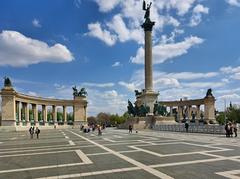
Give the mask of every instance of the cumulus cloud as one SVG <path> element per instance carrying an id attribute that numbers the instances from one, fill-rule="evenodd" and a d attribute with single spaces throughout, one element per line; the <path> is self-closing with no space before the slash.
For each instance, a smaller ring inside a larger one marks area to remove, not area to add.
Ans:
<path id="1" fill-rule="evenodd" d="M 240 7 L 240 0 L 226 0 L 226 2 L 232 6 L 235 6 Z"/>
<path id="2" fill-rule="evenodd" d="M 139 88 L 133 83 L 128 83 L 123 81 L 119 81 L 121 82 L 118 82 L 118 84 L 124 87 L 128 90 L 132 92 L 137 89 Z"/>
<path id="3" fill-rule="evenodd" d="M 42 28 L 40 27 L 42 27 L 39 20 L 37 19 L 33 19 L 32 23 L 34 27 Z"/>
<path id="4" fill-rule="evenodd" d="M 101 40 L 106 44 L 110 46 L 111 46 L 115 44 L 117 39 L 116 35 L 111 34 L 110 31 L 106 30 L 103 30 L 100 23 L 98 22 L 89 24 L 88 25 L 89 32 L 85 35 L 89 35 L 89 36 L 97 38 Z"/>
<path id="5" fill-rule="evenodd" d="M 165 61 L 182 55 L 187 53 L 190 48 L 198 44 L 200 44 L 204 42 L 204 40 L 198 37 L 192 36 L 191 37 L 185 38 L 185 40 L 181 42 L 176 43 L 164 44 L 160 44 L 153 47 L 153 63 L 155 64 L 159 64 L 165 62 Z M 142 47 L 140 47 L 137 52 L 136 56 L 130 59 L 132 63 L 140 64 L 144 64 L 144 48 Z"/>
<path id="6" fill-rule="evenodd" d="M 0 34 L 0 66 L 26 67 L 27 66 L 33 64 L 37 64 L 43 62 L 60 63 L 71 62 L 74 58 L 72 54 L 67 48 L 67 47 L 61 44 L 56 44 L 50 47 L 47 43 L 27 37 L 20 33 L 15 31 L 3 31 Z"/>
<path id="7" fill-rule="evenodd" d="M 113 0 L 109 1 L 103 0 L 95 0 L 95 1 L 98 5 L 99 6 L 99 10 L 102 12 L 108 12 L 114 9 L 121 1 L 122 0 Z"/>
<path id="8" fill-rule="evenodd" d="M 196 26 L 201 23 L 202 19 L 202 14 L 208 14 L 209 12 L 209 8 L 202 6 L 204 5 L 199 4 L 198 5 L 194 7 L 193 12 L 193 14 L 190 20 L 190 26 Z"/>
<path id="9" fill-rule="evenodd" d="M 112 83 L 92 83 L 86 82 L 81 84 L 84 86 L 89 87 L 96 87 L 103 88 L 112 87 L 116 84 Z"/>

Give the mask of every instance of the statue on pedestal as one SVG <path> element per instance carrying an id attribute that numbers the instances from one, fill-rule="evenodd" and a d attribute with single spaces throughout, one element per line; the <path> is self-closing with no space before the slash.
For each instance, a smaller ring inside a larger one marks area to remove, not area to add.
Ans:
<path id="1" fill-rule="evenodd" d="M 146 21 L 150 21 L 150 10 L 152 3 L 151 1 L 151 3 L 146 5 L 146 4 L 145 0 L 143 2 L 143 10 L 146 11 L 144 17 L 146 20 Z"/>
<path id="2" fill-rule="evenodd" d="M 74 86 L 73 88 L 72 86 L 73 92 L 73 96 L 76 97 L 86 97 L 87 96 L 87 92 L 85 88 L 81 88 L 80 91 L 78 91 L 76 86 Z"/>
<path id="3" fill-rule="evenodd" d="M 12 85 L 11 81 L 9 77 L 4 77 L 4 87 L 12 87 Z"/>

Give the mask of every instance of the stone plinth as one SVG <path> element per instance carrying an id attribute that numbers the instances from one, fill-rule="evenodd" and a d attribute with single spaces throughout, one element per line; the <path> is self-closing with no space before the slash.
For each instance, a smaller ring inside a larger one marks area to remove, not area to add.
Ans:
<path id="1" fill-rule="evenodd" d="M 215 121 L 216 121 L 215 114 L 215 100 L 214 96 L 206 96 L 204 99 L 204 115 L 205 121 L 206 119 L 209 123 L 210 120 Z"/>
<path id="2" fill-rule="evenodd" d="M 79 125 L 83 123 L 86 123 L 87 119 L 86 111 L 87 105 L 87 101 L 86 97 L 82 96 L 83 97 L 79 96 L 76 96 L 78 97 L 74 97 L 74 107 L 73 105 L 74 113 L 74 125 Z"/>
<path id="3" fill-rule="evenodd" d="M 15 90 L 11 87 L 5 87 L 1 90 L 2 104 L 2 119 L 0 125 L 3 126 L 14 126 L 16 125 L 15 121 L 16 117 L 15 108 L 15 94 L 16 94 Z"/>
<path id="4" fill-rule="evenodd" d="M 138 96 L 137 100 L 138 104 L 142 105 L 147 106 L 151 109 L 150 110 L 148 114 L 148 115 L 152 116 L 153 114 L 154 109 L 154 105 L 158 98 L 159 93 L 157 93 L 153 91 L 147 91 L 143 92 L 140 96 Z"/>

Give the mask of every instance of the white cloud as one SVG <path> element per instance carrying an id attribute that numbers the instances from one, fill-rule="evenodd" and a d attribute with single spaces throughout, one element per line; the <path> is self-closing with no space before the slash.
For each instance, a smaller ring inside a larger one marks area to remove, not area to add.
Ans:
<path id="1" fill-rule="evenodd" d="M 196 45 L 200 44 L 204 42 L 204 40 L 198 37 L 190 36 L 192 37 L 185 38 L 185 40 L 181 42 L 176 43 L 164 44 L 160 44 L 153 47 L 153 63 L 155 64 L 159 64 L 165 62 L 165 61 L 182 55 L 188 53 L 188 50 L 192 47 Z M 140 64 L 144 64 L 144 51 L 143 47 L 140 47 L 137 52 L 136 56 L 130 59 L 132 63 Z"/>
<path id="2" fill-rule="evenodd" d="M 156 0 L 155 4 L 161 9 L 162 9 L 166 8 L 167 10 L 176 9 L 178 11 L 178 15 L 182 16 L 186 14 L 190 9 L 194 3 L 196 1 L 194 0 Z"/>
<path id="3" fill-rule="evenodd" d="M 116 62 L 111 66 L 114 67 L 118 67 L 123 65 L 118 61 Z"/>
<path id="4" fill-rule="evenodd" d="M 222 67 L 221 66 L 220 71 L 226 74 L 239 73 L 240 71 L 240 66 L 236 67 L 233 67 L 230 66 L 226 67 Z"/>
<path id="5" fill-rule="evenodd" d="M 94 87 L 104 88 L 111 87 L 112 87 L 116 84 L 112 83 L 90 83 L 86 82 L 81 84 L 83 85 L 81 86 Z"/>
<path id="6" fill-rule="evenodd" d="M 226 84 L 222 82 L 193 82 L 191 83 L 182 83 L 183 88 L 184 87 L 195 88 L 210 88 L 214 87 L 215 88 L 222 87 Z"/>
<path id="7" fill-rule="evenodd" d="M 190 26 L 196 26 L 201 23 L 202 19 L 202 14 L 208 14 L 209 12 L 209 8 L 202 6 L 204 5 L 199 4 L 198 5 L 194 7 L 193 12 L 193 14 L 190 20 Z"/>
<path id="8" fill-rule="evenodd" d="M 226 0 L 227 3 L 233 6 L 235 6 L 240 7 L 240 0 Z"/>
<path id="9" fill-rule="evenodd" d="M 39 20 L 38 19 L 34 19 L 32 22 L 33 26 L 36 27 L 41 28 L 42 27 Z"/>
<path id="10" fill-rule="evenodd" d="M 133 83 L 129 83 L 121 81 L 119 82 L 118 83 L 118 84 L 126 88 L 130 91 L 132 92 L 137 89 L 139 88 Z"/>
<path id="11" fill-rule="evenodd" d="M 108 12 L 114 9 L 121 1 L 122 0 L 113 0 L 109 1 L 103 0 L 95 0 L 95 1 L 98 5 L 99 6 L 99 10 L 102 12 Z"/>
<path id="12" fill-rule="evenodd" d="M 88 25 L 89 32 L 86 34 L 92 37 L 95 37 L 101 40 L 107 44 L 107 45 L 111 46 L 115 44 L 117 39 L 116 35 L 111 34 L 109 31 L 105 30 L 103 30 L 100 23 L 98 22 L 89 24 Z"/>
<path id="13" fill-rule="evenodd" d="M 171 77 L 181 80 L 193 80 L 205 78 L 217 77 L 215 76 L 220 75 L 216 72 L 201 73 L 191 72 L 181 72 L 177 73 L 170 73 L 165 75 Z"/>
<path id="14" fill-rule="evenodd" d="M 27 37 L 20 33 L 15 31 L 3 31 L 0 34 L 0 66 L 7 66 L 20 67 L 27 66 L 33 64 L 37 64 L 42 62 L 61 63 L 69 62 L 73 60 L 74 58 L 72 54 L 67 48 L 67 47 L 61 44 L 56 44 L 53 46 L 48 46 L 48 44 L 44 42 Z"/>

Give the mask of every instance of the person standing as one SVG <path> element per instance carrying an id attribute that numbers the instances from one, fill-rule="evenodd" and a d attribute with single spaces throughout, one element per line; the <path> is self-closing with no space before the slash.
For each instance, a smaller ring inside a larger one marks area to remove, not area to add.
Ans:
<path id="1" fill-rule="evenodd" d="M 33 139 L 34 130 L 35 129 L 31 126 L 29 130 L 31 140 L 32 139 Z"/>
<path id="2" fill-rule="evenodd" d="M 189 125 L 188 122 L 185 122 L 185 127 L 187 134 L 188 132 Z"/>
<path id="3" fill-rule="evenodd" d="M 234 123 L 233 129 L 234 131 L 235 137 L 237 137 L 237 130 L 238 126 L 237 123 Z"/>
<path id="4" fill-rule="evenodd" d="M 129 124 L 129 133 L 132 133 L 132 129 L 133 129 L 131 124 L 130 126 Z"/>
<path id="5" fill-rule="evenodd" d="M 37 126 L 35 132 L 37 136 L 37 139 L 39 139 L 40 130 Z"/>

